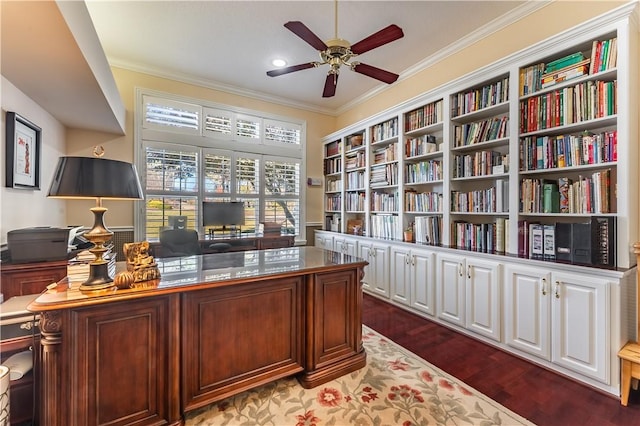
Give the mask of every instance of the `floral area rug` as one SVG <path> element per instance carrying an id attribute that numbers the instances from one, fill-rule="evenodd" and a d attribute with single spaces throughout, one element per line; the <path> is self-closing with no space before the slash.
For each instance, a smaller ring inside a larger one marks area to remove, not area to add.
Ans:
<path id="1" fill-rule="evenodd" d="M 449 425 L 453 426 L 470 425 L 534 425 L 528 421 L 369 328 L 363 325 L 363 344 L 367 353 L 367 365 L 362 369 L 312 389 L 304 389 L 295 378 L 287 378 L 240 394 L 188 413 L 186 419 L 186 426 L 205 425 L 265 425 L 280 426 L 403 425 Z"/>

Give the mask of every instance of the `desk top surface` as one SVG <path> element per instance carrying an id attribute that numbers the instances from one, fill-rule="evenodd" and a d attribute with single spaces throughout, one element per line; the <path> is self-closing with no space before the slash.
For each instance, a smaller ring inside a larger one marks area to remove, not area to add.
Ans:
<path id="1" fill-rule="evenodd" d="M 161 279 L 135 283 L 136 288 L 124 289 L 112 288 L 95 292 L 79 292 L 80 281 L 71 281 L 67 278 L 59 282 L 57 286 L 44 292 L 27 307 L 28 311 L 39 312 L 70 308 L 85 305 L 107 303 L 116 300 L 124 300 L 212 287 L 223 286 L 264 279 L 328 271 L 351 267 L 355 265 L 364 266 L 366 262 L 356 257 L 309 246 L 210 254 L 156 259 L 161 275 Z M 125 264 L 120 264 L 119 269 L 124 270 Z"/>

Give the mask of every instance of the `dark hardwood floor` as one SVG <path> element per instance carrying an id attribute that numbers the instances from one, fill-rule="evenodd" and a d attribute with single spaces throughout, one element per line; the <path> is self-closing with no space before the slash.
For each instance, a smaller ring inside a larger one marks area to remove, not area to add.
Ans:
<path id="1" fill-rule="evenodd" d="M 621 425 L 640 425 L 640 391 L 631 391 L 628 406 L 624 408 L 617 398 L 588 387 L 438 324 L 403 310 L 379 299 L 365 294 L 363 308 L 363 323 L 498 402 L 540 426 L 553 425 L 563 426 L 584 425 L 604 426 Z"/>

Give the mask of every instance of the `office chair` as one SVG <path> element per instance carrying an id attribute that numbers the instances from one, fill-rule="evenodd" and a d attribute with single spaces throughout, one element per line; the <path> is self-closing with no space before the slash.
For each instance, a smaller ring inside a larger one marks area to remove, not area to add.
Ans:
<path id="1" fill-rule="evenodd" d="M 192 229 L 169 229 L 161 232 L 160 235 L 160 242 L 162 250 L 162 257 L 168 257 L 185 256 L 201 254 L 202 252 L 197 231 Z"/>

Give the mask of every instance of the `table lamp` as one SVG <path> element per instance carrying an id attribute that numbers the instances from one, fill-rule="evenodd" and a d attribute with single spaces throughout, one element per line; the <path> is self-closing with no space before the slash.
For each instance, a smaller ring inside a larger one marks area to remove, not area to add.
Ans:
<path id="1" fill-rule="evenodd" d="M 102 206 L 102 199 L 115 200 L 122 200 L 143 199 L 143 194 L 138 175 L 134 165 L 126 162 L 95 157 L 61 157 L 57 165 L 47 197 L 71 199 L 96 199 L 97 205 L 90 209 L 94 215 L 94 224 L 92 229 L 82 235 L 95 246 L 88 250 L 96 257 L 89 265 L 89 277 L 80 287 L 80 291 L 92 291 L 105 289 L 114 286 L 113 280 L 108 273 L 108 262 L 103 256 L 109 249 L 103 245 L 112 238 L 113 232 L 107 229 L 104 223 L 104 215 L 107 209 Z"/>

